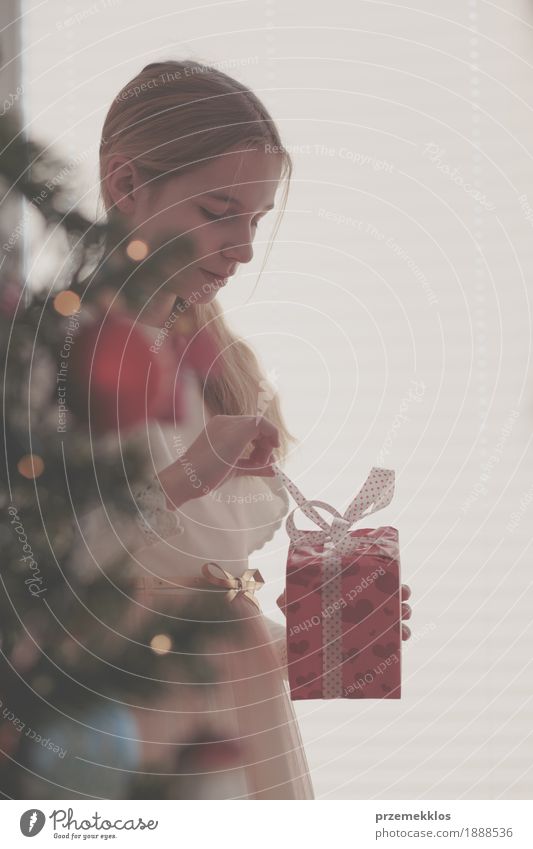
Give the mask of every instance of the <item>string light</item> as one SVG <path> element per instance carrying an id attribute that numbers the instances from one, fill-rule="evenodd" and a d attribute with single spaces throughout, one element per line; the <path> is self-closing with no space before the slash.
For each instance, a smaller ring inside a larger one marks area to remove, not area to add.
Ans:
<path id="1" fill-rule="evenodd" d="M 146 258 L 149 252 L 148 245 L 142 240 L 136 239 L 131 241 L 130 241 L 127 247 L 126 252 L 129 258 L 135 261 L 140 261 Z"/>
<path id="2" fill-rule="evenodd" d="M 69 290 L 65 290 L 58 293 L 55 297 L 53 303 L 55 310 L 61 315 L 67 317 L 73 315 L 79 311 L 81 303 L 79 296 L 75 293 Z"/>
<path id="3" fill-rule="evenodd" d="M 169 652 L 172 646 L 172 642 L 169 636 L 165 634 L 158 634 L 153 637 L 150 642 L 150 646 L 155 653 L 163 655 Z"/>
<path id="4" fill-rule="evenodd" d="M 27 454 L 20 458 L 17 464 L 17 469 L 22 476 L 28 479 L 33 479 L 38 477 L 43 473 L 45 465 L 43 460 L 39 455 L 31 454 Z"/>

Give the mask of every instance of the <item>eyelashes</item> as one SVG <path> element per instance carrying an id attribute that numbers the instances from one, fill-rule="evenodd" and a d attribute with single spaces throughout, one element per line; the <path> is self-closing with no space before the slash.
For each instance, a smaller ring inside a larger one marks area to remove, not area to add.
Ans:
<path id="1" fill-rule="evenodd" d="M 202 213 L 208 220 L 215 221 L 221 220 L 225 217 L 222 215 L 217 215 L 213 213 L 210 212 L 204 208 L 200 207 L 200 209 Z"/>
<path id="2" fill-rule="evenodd" d="M 200 207 L 200 210 L 205 217 L 210 221 L 220 221 L 225 219 L 226 215 L 217 215 L 202 207 Z M 259 223 L 258 221 L 254 221 L 252 224 L 253 228 L 257 228 Z"/>

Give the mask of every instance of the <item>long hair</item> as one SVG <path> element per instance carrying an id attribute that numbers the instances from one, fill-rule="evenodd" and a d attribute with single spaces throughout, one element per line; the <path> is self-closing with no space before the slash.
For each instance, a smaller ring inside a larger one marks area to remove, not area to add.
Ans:
<path id="1" fill-rule="evenodd" d="M 281 210 L 275 225 L 274 236 L 277 232 L 286 203 L 292 170 L 292 160 L 282 144 L 278 131 L 268 111 L 254 93 L 230 76 L 215 68 L 192 60 L 168 61 L 148 64 L 121 89 L 110 106 L 103 125 L 100 146 L 100 192 L 105 211 L 117 214 L 107 187 L 106 177 L 109 158 L 118 153 L 135 162 L 142 174 L 154 180 L 189 170 L 240 143 L 272 144 L 282 157 L 282 175 L 285 179 Z M 234 333 L 226 321 L 220 305 L 213 301 L 206 304 L 190 304 L 188 312 L 198 329 L 206 325 L 221 353 L 222 365 L 218 375 L 206 378 L 203 388 L 205 402 L 213 414 L 242 415 L 263 415 L 277 427 L 280 435 L 280 449 L 274 453 L 277 461 L 285 458 L 290 442 L 298 441 L 287 429 L 281 411 L 279 397 L 264 375 L 254 351 L 243 338 Z M 271 241 L 262 269 L 273 245 Z"/>

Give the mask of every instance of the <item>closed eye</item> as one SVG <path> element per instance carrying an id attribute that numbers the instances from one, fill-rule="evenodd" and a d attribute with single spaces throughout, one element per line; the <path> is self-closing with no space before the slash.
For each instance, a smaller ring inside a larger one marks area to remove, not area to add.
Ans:
<path id="1" fill-rule="evenodd" d="M 199 207 L 202 213 L 208 220 L 213 221 L 218 221 L 222 220 L 227 216 L 223 215 L 217 215 L 202 207 Z M 259 227 L 258 226 L 259 220 L 257 220 L 252 223 L 255 228 Z"/>
<path id="2" fill-rule="evenodd" d="M 212 213 L 206 209 L 201 207 L 200 208 L 201 212 L 210 220 L 220 220 L 224 218 L 226 216 L 222 215 L 219 215 Z"/>

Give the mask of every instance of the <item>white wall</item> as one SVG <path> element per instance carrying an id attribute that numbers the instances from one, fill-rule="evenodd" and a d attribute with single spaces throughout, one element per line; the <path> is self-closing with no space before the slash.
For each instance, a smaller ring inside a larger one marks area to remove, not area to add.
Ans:
<path id="1" fill-rule="evenodd" d="M 268 234 L 267 224 L 258 231 L 256 256 L 221 296 L 236 328 L 256 344 L 267 370 L 276 369 L 289 425 L 302 441 L 286 468 L 309 498 L 324 498 L 343 510 L 374 463 L 397 469 L 397 492 L 391 506 L 375 516 L 376 524 L 395 524 L 401 533 L 403 580 L 413 587 L 413 639 L 405 647 L 403 700 L 296 703 L 318 795 L 323 798 L 531 798 L 531 551 L 531 291 L 533 204 L 533 23 L 530 2 L 510 0 L 503 7 L 476 0 L 332 1 L 314 6 L 303 0 L 188 4 L 167 0 L 154 4 L 71 0 L 64 3 L 25 2 L 25 50 L 29 116 L 33 130 L 79 163 L 86 208 L 94 213 L 99 132 L 108 105 L 119 86 L 146 63 L 170 56 L 232 63 L 224 68 L 254 88 L 277 118 L 285 144 L 294 149 L 295 175 L 287 212 L 266 272 L 252 295 Z M 287 540 L 283 530 L 254 560 L 271 583 L 261 591 L 265 611 L 281 621 L 273 601 L 282 589 Z M 408 395 L 415 382 L 424 387 L 419 400 Z"/>

